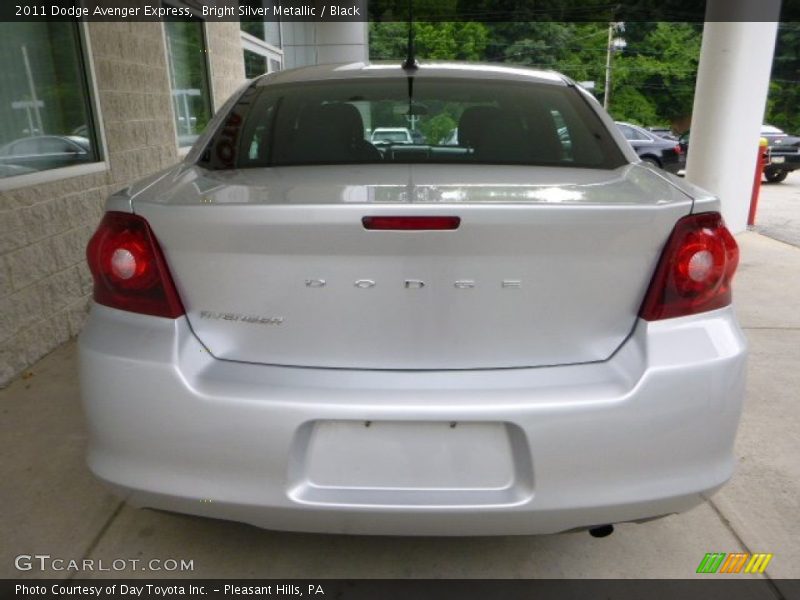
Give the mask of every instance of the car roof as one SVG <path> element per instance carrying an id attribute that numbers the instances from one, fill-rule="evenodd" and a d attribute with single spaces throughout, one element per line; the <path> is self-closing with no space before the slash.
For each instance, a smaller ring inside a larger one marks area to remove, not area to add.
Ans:
<path id="1" fill-rule="evenodd" d="M 620 125 L 626 126 L 635 129 L 644 133 L 648 135 L 653 136 L 654 132 L 642 126 L 627 122 L 619 121 L 615 121 L 615 124 L 619 126 Z"/>
<path id="2" fill-rule="evenodd" d="M 524 67 L 489 63 L 461 62 L 432 62 L 424 61 L 413 72 L 414 78 L 442 78 L 523 81 L 565 86 L 569 80 L 556 72 L 532 69 Z M 404 78 L 410 73 L 401 67 L 400 60 L 391 62 L 374 62 L 370 63 L 358 62 L 342 64 L 316 65 L 281 71 L 261 76 L 257 82 L 258 86 L 277 84 L 328 81 L 350 79 L 371 79 Z"/>

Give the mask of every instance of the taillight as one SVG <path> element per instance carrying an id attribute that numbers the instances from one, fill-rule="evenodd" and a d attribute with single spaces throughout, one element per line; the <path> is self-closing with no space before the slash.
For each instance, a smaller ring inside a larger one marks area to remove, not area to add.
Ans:
<path id="1" fill-rule="evenodd" d="M 640 311 L 640 317 L 649 321 L 689 315 L 723 307 L 731 303 L 731 284 L 739 259 L 738 245 L 726 227 L 720 214 L 713 212 L 686 216 L 678 221 L 664 249 Z"/>
<path id="2" fill-rule="evenodd" d="M 184 314 L 184 309 L 169 272 L 161 250 L 146 220 L 141 216 L 120 212 L 107 212 L 87 246 L 87 259 L 94 281 L 94 299 L 97 303 L 127 311 L 170 318 L 175 318 Z"/>
<path id="3" fill-rule="evenodd" d="M 674 148 L 674 150 L 678 156 L 683 154 L 683 149 L 681 145 L 680 144 L 676 144 Z"/>

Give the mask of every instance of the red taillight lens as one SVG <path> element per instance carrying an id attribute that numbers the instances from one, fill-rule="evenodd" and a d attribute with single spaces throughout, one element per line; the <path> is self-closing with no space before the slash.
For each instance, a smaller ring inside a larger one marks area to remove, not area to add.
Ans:
<path id="1" fill-rule="evenodd" d="M 683 149 L 681 145 L 680 144 L 676 144 L 674 148 L 674 150 L 678 156 L 683 154 Z"/>
<path id="2" fill-rule="evenodd" d="M 362 218 L 363 228 L 371 230 L 452 230 L 458 229 L 460 222 L 460 217 L 454 216 L 366 216 Z"/>
<path id="3" fill-rule="evenodd" d="M 87 246 L 87 259 L 94 281 L 94 299 L 97 303 L 123 310 L 156 316 L 175 318 L 184 314 L 184 308 L 178 295 L 159 246 L 146 220 L 140 216 L 121 212 L 107 212 Z"/>
<path id="4" fill-rule="evenodd" d="M 731 284 L 739 259 L 738 245 L 726 227 L 719 213 L 702 213 L 682 218 L 676 225 L 665 247 L 640 311 L 640 317 L 650 321 L 694 314 L 723 307 L 731 303 Z"/>

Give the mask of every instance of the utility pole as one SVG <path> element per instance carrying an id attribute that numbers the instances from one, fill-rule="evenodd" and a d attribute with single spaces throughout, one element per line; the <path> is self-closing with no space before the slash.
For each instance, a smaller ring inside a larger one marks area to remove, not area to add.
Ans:
<path id="1" fill-rule="evenodd" d="M 614 34 L 619 31 L 624 32 L 624 22 L 610 22 L 608 29 L 607 51 L 605 71 L 605 78 L 603 107 L 607 110 L 609 109 L 611 90 L 612 59 L 613 53 L 624 49 L 627 44 L 624 38 L 620 37 L 614 37 Z"/>
<path id="2" fill-rule="evenodd" d="M 604 109 L 608 110 L 609 106 L 610 96 L 611 72 L 612 48 L 613 33 L 614 31 L 613 23 L 609 23 L 608 31 L 607 50 L 605 73 L 604 95 L 603 104 Z"/>

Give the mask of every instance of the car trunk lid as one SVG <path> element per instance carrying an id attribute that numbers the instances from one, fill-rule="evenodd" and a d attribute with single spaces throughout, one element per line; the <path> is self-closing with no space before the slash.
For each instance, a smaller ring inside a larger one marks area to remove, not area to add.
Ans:
<path id="1" fill-rule="evenodd" d="M 663 245 L 677 219 L 691 211 L 692 200 L 660 176 L 643 167 L 630 166 L 611 171 L 525 167 L 479 168 L 394 165 L 354 167 L 293 167 L 224 172 L 185 167 L 133 198 L 134 210 L 149 220 L 163 250 L 195 333 L 213 355 L 222 359 L 270 364 L 342 368 L 391 369 L 460 369 L 526 367 L 606 360 L 630 333 Z M 461 219 L 456 229 L 399 231 L 366 229 L 362 219 L 372 216 L 443 216 Z"/>

